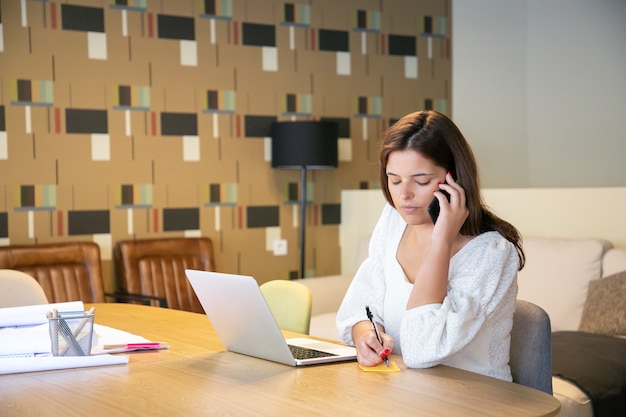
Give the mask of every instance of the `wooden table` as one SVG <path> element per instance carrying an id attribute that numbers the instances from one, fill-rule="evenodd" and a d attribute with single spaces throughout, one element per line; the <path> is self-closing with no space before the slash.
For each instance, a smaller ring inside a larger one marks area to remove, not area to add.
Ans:
<path id="1" fill-rule="evenodd" d="M 130 364 L 0 376 L 0 415 L 4 417 L 53 416 L 165 416 L 169 417 L 222 415 L 243 416 L 422 416 L 554 416 L 561 406 L 553 396 L 523 386 L 444 366 L 418 370 L 405 368 L 400 356 L 391 356 L 401 369 L 400 373 L 375 373 L 362 371 L 355 362 L 296 368 L 225 351 L 219 342 L 206 316 L 176 310 L 126 304 L 96 304 L 96 322 L 143 336 L 154 341 L 167 341 L 172 347 L 168 350 L 131 353 Z"/>

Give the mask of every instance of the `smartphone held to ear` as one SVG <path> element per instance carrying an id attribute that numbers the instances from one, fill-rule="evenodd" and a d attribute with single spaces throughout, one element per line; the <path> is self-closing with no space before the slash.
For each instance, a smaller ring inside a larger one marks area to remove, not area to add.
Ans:
<path id="1" fill-rule="evenodd" d="M 428 207 L 428 212 L 434 224 L 436 221 L 439 215 L 440 211 L 440 207 L 439 200 L 435 197 L 434 196 L 433 200 Z M 444 190 L 440 190 L 438 191 L 442 192 L 449 202 L 450 200 L 450 196 L 448 192 Z"/>

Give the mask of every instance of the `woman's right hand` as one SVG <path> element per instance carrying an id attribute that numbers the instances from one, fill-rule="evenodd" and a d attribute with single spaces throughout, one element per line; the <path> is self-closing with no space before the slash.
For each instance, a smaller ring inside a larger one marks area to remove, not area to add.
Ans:
<path id="1" fill-rule="evenodd" d="M 358 363 L 364 366 L 374 366 L 382 362 L 384 357 L 387 357 L 393 349 L 394 345 L 394 341 L 392 337 L 384 332 L 381 326 L 377 324 L 379 333 L 383 342 L 382 345 L 378 341 L 375 333 L 369 321 L 363 321 L 354 325 L 352 331 L 353 339 L 357 352 L 357 359 Z"/>

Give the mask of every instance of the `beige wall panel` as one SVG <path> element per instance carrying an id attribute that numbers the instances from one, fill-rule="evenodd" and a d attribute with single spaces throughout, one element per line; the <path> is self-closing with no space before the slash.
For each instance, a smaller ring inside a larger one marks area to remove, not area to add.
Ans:
<path id="1" fill-rule="evenodd" d="M 278 23 L 282 4 L 276 2 L 272 0 L 245 0 L 241 2 L 241 7 L 235 7 L 235 2 L 233 2 L 233 13 L 236 19 L 248 23 L 274 24 Z"/>
<path id="2" fill-rule="evenodd" d="M 257 161 L 262 162 L 269 168 L 269 162 L 265 162 L 263 157 L 265 147 L 263 138 L 247 138 L 243 137 L 241 138 L 224 139 L 222 142 L 222 157 L 226 160 L 234 160 L 239 168 L 239 170 L 243 169 L 243 166 Z M 242 119 L 242 125 L 244 123 Z"/>
<path id="3" fill-rule="evenodd" d="M 155 185 L 166 185 L 177 184 L 178 182 L 196 185 L 199 183 L 204 184 L 207 180 L 210 170 L 210 165 L 197 161 L 187 162 L 163 160 L 159 157 L 159 162 L 155 164 Z"/>
<path id="4" fill-rule="evenodd" d="M 127 158 L 113 158 L 109 166 L 106 171 L 106 174 L 109 182 L 117 189 L 118 186 L 124 184 L 148 184 L 152 183 L 152 161 L 149 160 L 133 161 Z"/>
<path id="5" fill-rule="evenodd" d="M 228 238 L 220 238 L 216 240 L 213 240 L 214 248 L 214 253 L 217 271 L 227 273 L 240 273 L 241 271 L 239 267 L 239 252 L 236 246 L 233 242 L 232 233 L 230 233 Z"/>
<path id="6" fill-rule="evenodd" d="M 202 111 L 198 113 L 198 136 L 200 137 L 200 141 L 203 160 L 205 155 L 211 159 L 219 157 L 219 137 L 224 135 L 224 132 L 230 133 L 230 115 L 223 115 L 219 114 L 215 115 L 211 113 L 203 113 Z M 204 144 L 208 144 L 209 151 L 204 152 L 205 148 Z M 214 127 L 216 128 L 218 136 L 216 138 L 214 132 Z M 214 116 L 218 119 L 215 123 Z"/>
<path id="7" fill-rule="evenodd" d="M 139 138 L 135 143 L 135 156 L 137 160 L 152 160 L 159 159 L 155 163 L 154 167 L 156 176 L 163 175 L 159 171 L 174 164 L 183 162 L 183 139 L 179 136 L 148 136 L 143 138 Z"/>
<path id="8" fill-rule="evenodd" d="M 102 166 L 102 161 L 97 168 L 92 166 L 91 155 L 91 140 L 89 135 L 64 135 L 59 135 L 54 141 L 46 141 L 39 144 L 41 151 L 58 158 L 58 168 L 59 184 L 68 184 L 101 181 L 101 183 L 106 183 L 106 179 L 101 176 L 98 168 Z M 70 154 L 71 158 L 67 159 Z"/>
<path id="9" fill-rule="evenodd" d="M 29 31 L 27 27 L 21 27 L 21 21 L 20 2 L 13 1 L 11 2 L 3 2 L 2 7 L 2 20 L 4 44 L 4 53 L 2 55 L 3 73 L 4 71 L 4 64 L 8 64 L 12 61 L 17 64 L 15 54 L 26 54 L 29 50 Z M 35 4 L 28 1 L 27 4 Z M 6 59 L 10 57 L 12 59 Z"/>
<path id="10" fill-rule="evenodd" d="M 348 117 L 352 118 L 354 115 L 354 97 L 339 94 L 337 95 L 325 95 L 321 97 L 316 96 L 314 102 L 316 113 L 322 117 Z"/>
<path id="11" fill-rule="evenodd" d="M 130 36 L 131 59 L 130 62 L 146 66 L 146 72 L 151 76 L 152 86 L 155 82 L 154 77 L 154 71 L 161 72 L 161 64 L 168 66 L 175 64 L 180 65 L 180 41 L 169 39 L 159 39 L 155 37 L 149 38 L 146 33 L 144 36 Z M 178 75 L 171 79 L 173 80 L 177 79 Z"/>
<path id="12" fill-rule="evenodd" d="M 25 158 L 20 160 L 20 155 L 14 155 L 14 158 L 0 163 L 0 176 L 5 184 L 9 187 L 8 191 L 11 193 L 8 197 L 12 203 L 12 194 L 15 188 L 21 185 L 25 185 L 30 184 L 35 185 L 56 184 L 55 160 L 36 160 Z"/>
<path id="13" fill-rule="evenodd" d="M 218 47 L 210 43 L 209 39 L 199 39 L 197 42 L 197 57 L 198 67 L 205 69 L 205 83 L 210 82 L 215 70 L 222 69 L 217 65 L 219 64 Z M 209 24 L 207 19 L 198 19 L 201 23 L 208 22 L 205 24 Z"/>
<path id="14" fill-rule="evenodd" d="M 98 73 L 102 71 L 102 65 L 106 65 L 106 60 L 89 59 L 88 40 L 88 33 L 83 31 L 66 30 L 60 29 L 60 21 L 57 29 L 50 32 L 52 39 L 42 39 L 42 44 L 51 48 L 39 53 L 53 54 L 55 65 L 55 78 L 60 80 L 87 79 L 96 80 L 91 75 L 91 71 L 97 71 Z"/>
<path id="15" fill-rule="evenodd" d="M 197 90 L 202 98 L 204 98 L 207 90 L 229 90 L 227 91 L 235 90 L 236 84 L 236 71 L 232 68 L 224 68 L 221 67 L 217 68 L 212 68 L 204 73 L 200 74 L 195 84 Z"/>
<path id="16" fill-rule="evenodd" d="M 315 51 L 299 51 L 298 56 L 298 68 L 315 73 L 314 74 L 315 79 L 327 77 L 338 77 L 337 72 L 337 56 L 336 52 L 328 51 Z M 347 79 L 349 76 L 342 76 Z M 318 47 L 316 39 L 316 49 Z"/>
<path id="17" fill-rule="evenodd" d="M 74 183 L 70 185 L 60 184 L 57 188 L 57 200 L 60 206 L 63 201 L 64 211 L 71 210 L 98 210 L 109 209 L 113 203 L 110 199 L 110 187 L 106 184 L 103 185 L 91 183 L 86 183 L 78 184 Z M 69 200 L 72 204 L 67 204 Z"/>
<path id="18" fill-rule="evenodd" d="M 125 14 L 127 22 L 126 27 L 128 38 L 126 36 L 124 39 L 147 35 L 147 27 L 145 19 L 145 13 L 131 10 L 127 10 Z M 122 21 L 122 10 L 116 9 L 105 8 L 105 32 L 114 36 L 122 36 L 123 34 L 122 30 L 123 26 Z"/>
<path id="19" fill-rule="evenodd" d="M 76 158 L 91 157 L 91 142 L 87 135 L 77 135 L 55 134 L 51 133 L 49 134 L 37 134 L 34 143 L 29 139 L 21 143 L 22 151 L 17 161 L 27 163 L 29 162 L 28 157 L 29 153 L 34 158 L 33 162 L 50 164 L 51 171 L 55 169 L 55 165 L 58 160 L 59 165 L 67 160 L 67 155 L 75 156 Z M 10 155 L 10 160 L 14 160 Z M 15 158 L 19 155 L 13 155 Z M 68 163 L 73 164 L 73 162 Z"/>
<path id="20" fill-rule="evenodd" d="M 381 17 L 381 31 L 387 34 L 400 35 L 409 35 L 416 34 L 420 29 L 420 20 L 422 17 L 421 2 L 409 2 L 401 1 L 396 5 L 389 4 L 385 0 L 384 7 L 384 11 Z"/>
<path id="21" fill-rule="evenodd" d="M 117 174 L 118 169 L 115 164 L 109 161 L 92 161 L 84 159 L 84 155 L 80 155 L 75 162 L 71 162 L 64 160 L 60 160 L 58 164 L 59 178 L 59 184 L 76 184 L 89 186 L 114 185 L 119 184 L 119 177 Z"/>
<path id="22" fill-rule="evenodd" d="M 350 51 L 351 57 L 351 77 L 357 77 L 369 80 L 363 86 L 371 85 L 373 80 L 376 78 L 376 74 L 372 73 L 372 67 L 369 65 L 372 58 L 369 53 L 364 55 L 361 50 L 361 39 L 360 34 L 352 36 L 351 41 Z"/>
<path id="23" fill-rule="evenodd" d="M 311 27 L 307 27 L 289 26 L 281 24 L 276 25 L 276 46 L 279 50 L 279 57 L 283 54 L 288 52 L 297 55 L 311 49 Z M 294 50 L 290 50 L 290 33 L 293 32 Z M 286 68 L 287 69 L 291 68 L 291 65 Z M 307 68 L 299 68 L 305 70 Z"/>
<path id="24" fill-rule="evenodd" d="M 162 230 L 162 221 L 161 210 L 164 208 L 178 208 L 197 207 L 200 203 L 198 200 L 197 184 L 173 184 L 170 182 L 164 182 L 162 183 L 155 183 L 153 187 L 153 207 L 158 209 L 159 213 L 159 230 Z"/>
<path id="25" fill-rule="evenodd" d="M 158 86 L 187 83 L 188 78 L 190 74 L 199 70 L 195 67 L 189 67 L 180 65 L 180 41 L 169 39 L 147 38 L 137 40 L 137 48 L 133 53 L 133 59 L 142 62 L 148 62 L 151 68 L 152 86 Z"/>
<path id="26" fill-rule="evenodd" d="M 117 209 L 112 209 L 111 214 L 112 234 L 118 237 L 119 240 L 138 238 L 146 238 L 155 237 L 156 234 L 153 230 L 153 208 L 147 208 L 143 209 L 132 209 L 133 234 L 128 234 L 128 215 L 127 210 Z"/>
<path id="27" fill-rule="evenodd" d="M 239 252 L 240 268 L 240 273 L 253 276 L 259 284 L 274 279 L 283 278 L 284 269 L 287 265 L 287 261 L 281 269 L 278 264 L 280 261 L 279 257 L 275 257 L 272 253 L 265 250 L 265 238 L 266 232 L 264 228 L 254 228 L 245 230 L 247 237 L 246 239 L 238 239 L 236 243 Z"/>
<path id="28" fill-rule="evenodd" d="M 31 134 L 27 133 L 26 126 L 26 119 L 27 109 L 23 106 L 18 106 L 12 105 L 6 107 L 11 107 L 16 109 L 18 114 L 17 118 L 21 121 L 17 123 L 22 123 L 24 133 L 30 136 L 35 132 L 35 138 L 39 139 L 40 137 L 49 137 L 54 130 L 54 125 L 53 121 L 54 117 L 54 111 L 51 107 L 32 105 L 28 111 L 30 112 L 30 126 Z M 35 156 L 39 158 L 46 156 L 40 154 Z"/>
<path id="29" fill-rule="evenodd" d="M 279 114 L 282 110 L 279 101 L 279 95 L 283 94 L 282 91 L 275 91 L 281 88 L 277 85 L 263 82 L 264 83 L 259 82 L 254 91 L 249 91 L 245 96 L 245 98 L 242 104 L 246 103 L 241 108 L 245 115 L 270 115 Z"/>
<path id="30" fill-rule="evenodd" d="M 110 92 L 106 90 L 106 85 L 101 82 L 96 82 L 89 80 L 80 80 L 80 78 L 76 78 L 73 80 L 66 84 L 62 82 L 58 82 L 61 88 L 66 87 L 70 93 L 68 108 L 92 109 L 107 110 L 110 105 Z"/>
<path id="31" fill-rule="evenodd" d="M 425 15 L 429 15 L 434 17 L 438 16 L 442 16 L 447 14 L 450 6 L 447 0 L 442 1 L 440 0 L 427 0 L 422 3 L 420 3 L 419 12 Z"/>
<path id="32" fill-rule="evenodd" d="M 12 211 L 14 203 L 13 200 L 13 194 L 14 186 L 9 182 L 5 182 L 0 189 L 0 211 L 7 212 Z M 0 169 L 0 177 L 5 178 L 2 171 Z"/>
<path id="33" fill-rule="evenodd" d="M 106 72 L 106 79 L 110 81 L 107 92 L 107 102 L 111 107 L 113 98 L 113 93 L 118 85 L 147 86 L 150 84 L 150 68 L 148 62 L 140 61 L 134 59 L 134 54 L 130 55 L 125 50 L 124 53 L 110 53 L 106 63 L 108 63 L 104 69 Z M 128 44 L 128 38 L 120 38 L 119 44 L 123 48 L 127 48 Z M 110 45 L 109 50 L 114 49 Z"/>
<path id="34" fill-rule="evenodd" d="M 103 278 L 103 282 L 105 293 L 113 293 L 117 289 L 117 285 L 115 279 L 114 264 L 112 260 L 104 260 L 101 262 L 101 266 Z M 110 299 L 109 298 L 109 302 L 114 300 Z"/>
<path id="35" fill-rule="evenodd" d="M 167 204 L 163 207 L 165 208 L 194 207 L 201 207 L 202 203 L 199 190 L 200 186 L 194 183 L 193 184 L 189 183 L 185 184 L 184 182 L 178 183 L 177 181 L 176 185 L 169 184 L 166 186 L 167 200 Z"/>
<path id="36" fill-rule="evenodd" d="M 307 245 L 312 246 L 314 249 L 309 256 L 312 263 L 306 262 L 314 266 L 316 276 L 333 275 L 341 272 L 337 266 L 340 262 L 340 249 L 338 243 L 338 226 L 332 225 L 327 225 L 316 228 L 311 235 L 311 244 L 307 240 Z"/>
<path id="37" fill-rule="evenodd" d="M 52 211 L 33 211 L 33 222 L 32 226 L 39 243 L 58 241 L 58 232 L 54 226 L 56 222 L 52 220 L 56 218 L 56 212 Z"/>
<path id="38" fill-rule="evenodd" d="M 258 77 L 263 77 L 266 73 L 263 69 L 262 52 L 262 48 L 257 46 L 241 45 L 241 39 L 239 39 L 240 45 L 228 45 L 220 46 L 219 60 L 220 60 L 220 68 L 233 68 L 237 74 L 237 89 L 242 88 L 239 83 L 240 82 L 241 72 L 255 72 Z M 279 57 L 281 51 L 278 51 Z M 280 67 L 278 71 L 282 71 Z"/>
<path id="39" fill-rule="evenodd" d="M 107 121 L 108 131 L 111 141 L 111 159 L 114 159 L 113 149 L 115 145 L 121 145 L 122 143 L 126 144 L 125 150 L 129 150 L 130 141 L 130 137 L 127 137 L 125 131 L 126 129 L 125 110 L 114 110 L 112 105 L 107 108 Z M 132 113 L 136 113 L 131 111 L 129 114 L 131 127 L 132 127 Z"/>
<path id="40" fill-rule="evenodd" d="M 312 68 L 315 73 L 314 82 L 316 95 L 321 93 L 325 95 L 348 96 L 351 98 L 362 94 L 369 89 L 374 93 L 379 94 L 378 82 L 372 83 L 371 79 L 366 81 L 364 78 L 356 76 L 356 77 L 341 75 L 336 74 L 336 72 L 319 75 L 318 67 L 317 66 Z"/>
<path id="41" fill-rule="evenodd" d="M 196 7 L 196 2 L 193 0 L 183 0 L 169 1 L 159 1 L 155 2 L 147 1 L 147 11 L 155 14 L 164 14 L 178 16 L 189 16 L 200 13 L 199 12 Z M 156 22 L 156 15 L 155 17 L 155 24 Z"/>
<path id="42" fill-rule="evenodd" d="M 5 52 L 0 54 L 0 78 L 2 82 L 5 97 L 9 99 L 9 87 L 14 84 L 17 79 L 44 80 L 53 80 L 52 61 L 49 56 L 35 55 L 28 53 L 28 48 L 14 48 L 12 41 L 8 40 L 5 32 Z M 6 53 L 13 48 L 15 50 L 10 54 Z M 9 104 L 7 99 L 4 104 Z"/>
<path id="43" fill-rule="evenodd" d="M 351 1 L 343 1 L 321 0 L 316 6 L 317 15 L 314 21 L 312 16 L 311 24 L 319 27 L 323 29 L 336 30 L 345 30 L 352 29 L 354 26 L 355 3 Z"/>
<path id="44" fill-rule="evenodd" d="M 199 96 L 199 91 L 195 86 L 193 82 L 181 83 L 175 86 L 171 86 L 163 90 L 163 107 L 158 109 L 161 112 L 173 112 L 196 113 L 200 105 Z"/>
<path id="45" fill-rule="evenodd" d="M 38 236 L 31 237 L 29 234 L 29 223 L 28 212 L 22 211 L 14 211 L 12 207 L 8 211 L 8 217 L 10 222 L 9 233 L 10 245 L 32 244 L 36 243 Z"/>
<path id="46" fill-rule="evenodd" d="M 136 235 L 133 233 L 129 234 L 128 231 L 129 224 L 128 219 L 129 215 L 128 213 L 129 209 L 121 209 L 117 208 L 112 204 L 110 210 L 110 231 L 112 235 L 116 236 L 118 240 L 133 239 Z M 145 232 L 147 225 L 146 218 L 143 214 L 147 209 L 130 209 L 131 212 L 133 231 L 140 230 Z M 110 196 L 112 202 L 114 201 L 114 195 Z"/>
<path id="47" fill-rule="evenodd" d="M 213 244 L 214 254 L 216 257 L 222 251 L 221 238 L 220 232 L 216 228 L 216 210 L 219 210 L 220 223 L 223 229 L 224 221 L 230 222 L 232 207 L 228 206 L 222 206 L 218 207 L 212 206 L 205 206 L 203 205 L 200 210 L 200 220 L 201 234 L 211 239 Z"/>
<path id="48" fill-rule="evenodd" d="M 392 78 L 385 78 L 384 85 L 384 94 L 383 103 L 385 110 L 385 114 L 389 117 L 398 118 L 410 112 L 423 109 L 423 97 L 421 93 L 422 87 L 418 80 L 406 81 L 402 82 L 402 79 Z"/>
<path id="49" fill-rule="evenodd" d="M 275 205 L 280 203 L 283 199 L 280 188 L 278 187 L 275 179 L 276 171 L 268 167 L 267 163 L 250 159 L 247 161 L 240 161 L 240 179 L 243 184 L 239 188 L 240 205 Z M 254 180 L 254 185 L 250 182 Z"/>

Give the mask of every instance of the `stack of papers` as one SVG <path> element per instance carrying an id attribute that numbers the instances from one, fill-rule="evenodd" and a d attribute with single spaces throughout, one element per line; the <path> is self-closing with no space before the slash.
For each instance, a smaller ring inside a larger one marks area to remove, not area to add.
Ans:
<path id="1" fill-rule="evenodd" d="M 153 342 L 143 337 L 120 330 L 94 323 L 94 330 L 95 336 L 92 347 L 91 356 L 55 357 L 51 356 L 51 345 L 48 320 L 45 314 L 55 308 L 59 311 L 84 311 L 84 304 L 80 302 L 70 302 L 21 307 L 4 308 L 0 309 L 0 374 L 5 374 L 60 369 L 118 364 L 128 364 L 129 355 L 110 355 L 110 353 L 127 352 L 135 350 L 158 349 L 168 348 L 168 344 L 161 342 Z"/>

